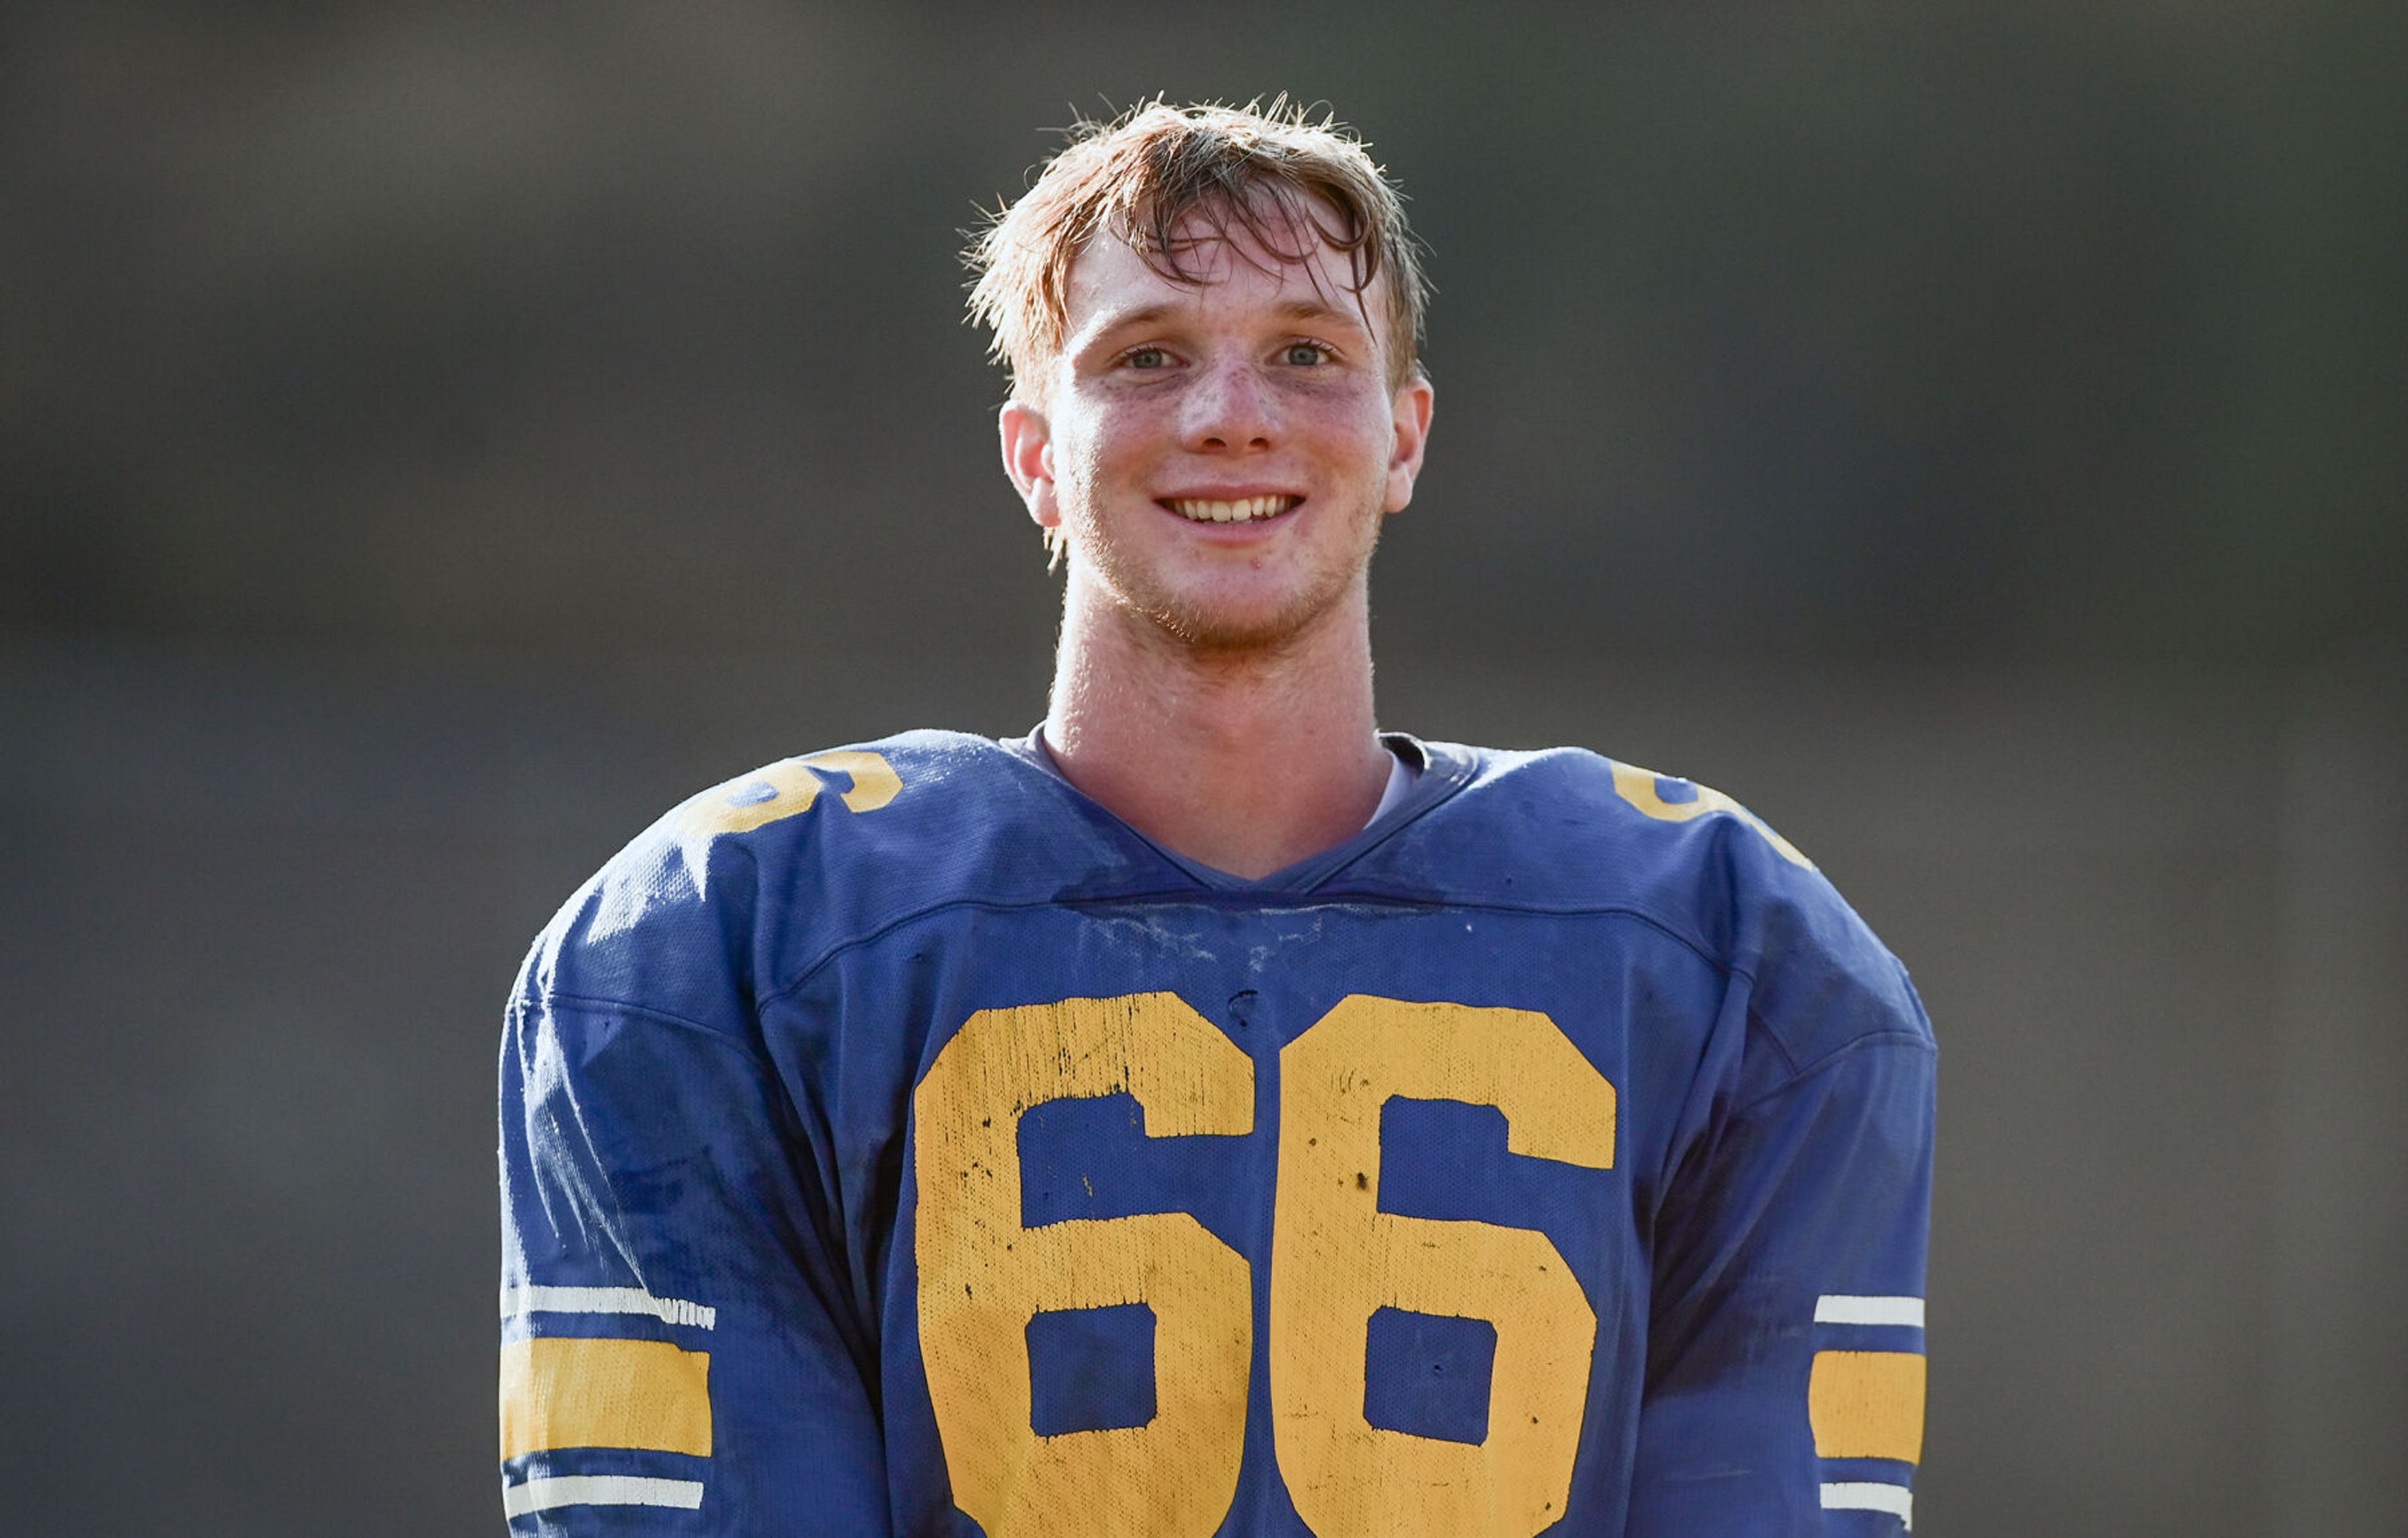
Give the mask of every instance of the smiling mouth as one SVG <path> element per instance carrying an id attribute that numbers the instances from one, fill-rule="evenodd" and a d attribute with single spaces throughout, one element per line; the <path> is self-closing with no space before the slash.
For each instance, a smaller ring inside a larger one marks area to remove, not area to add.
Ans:
<path id="1" fill-rule="evenodd" d="M 1163 499 L 1161 504 L 1190 522 L 1240 523 L 1270 518 L 1291 510 L 1305 499 L 1299 496 L 1273 495 L 1229 500 L 1182 497 Z"/>

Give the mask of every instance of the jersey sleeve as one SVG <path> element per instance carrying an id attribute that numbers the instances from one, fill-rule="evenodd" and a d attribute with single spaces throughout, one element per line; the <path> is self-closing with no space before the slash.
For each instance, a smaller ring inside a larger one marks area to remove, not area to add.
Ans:
<path id="1" fill-rule="evenodd" d="M 501 1057 L 502 1315 L 500 1359 L 501 1465 L 509 1530 L 515 1534 L 878 1534 L 888 1525 L 870 1345 L 848 1282 L 829 1191 L 780 1080 L 757 1048 L 715 1022 L 567 991 L 564 973 L 523 988 L 508 1017 Z"/>
<path id="2" fill-rule="evenodd" d="M 1629 1528 L 1630 1538 L 1664 1538 L 1695 1533 L 1876 1535 L 1912 1528 L 1912 1479 L 1921 1455 L 1926 1377 L 1923 1330 L 1935 1060 L 1928 1028 L 1901 977 L 1891 1002 L 1857 1000 L 1873 1013 L 1869 1029 L 1803 1064 L 1778 1057 L 1784 1074 L 1768 1088 L 1736 1096 L 1680 1169 L 1657 1226 L 1650 1343 Z"/>

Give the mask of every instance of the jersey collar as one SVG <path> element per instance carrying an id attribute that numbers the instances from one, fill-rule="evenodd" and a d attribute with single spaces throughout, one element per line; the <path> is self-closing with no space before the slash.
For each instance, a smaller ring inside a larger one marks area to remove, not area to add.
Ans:
<path id="1" fill-rule="evenodd" d="M 1084 794 L 1061 775 L 1043 747 L 1037 729 L 1024 738 L 999 740 L 996 746 L 1039 772 L 1083 817 L 1124 843 L 1137 845 L 1206 890 L 1234 894 L 1305 893 L 1316 888 L 1462 789 L 1477 774 L 1480 765 L 1478 750 L 1453 743 L 1426 742 L 1407 733 L 1382 731 L 1381 744 L 1419 767 L 1413 784 L 1394 807 L 1342 842 L 1259 879 L 1250 879 L 1206 865 L 1158 843 Z M 1112 895 L 1159 892 L 1162 884 L 1138 869 L 1098 875 Z M 1109 894 L 1096 891 L 1078 894 L 1083 898 Z"/>

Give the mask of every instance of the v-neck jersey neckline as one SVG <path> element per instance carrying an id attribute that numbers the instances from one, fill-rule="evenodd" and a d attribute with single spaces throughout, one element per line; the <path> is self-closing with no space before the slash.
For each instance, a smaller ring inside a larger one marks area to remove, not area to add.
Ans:
<path id="1" fill-rule="evenodd" d="M 1428 742 L 1404 732 L 1380 731 L 1381 746 L 1420 765 L 1412 785 L 1392 808 L 1340 842 L 1260 878 L 1246 878 L 1187 856 L 1147 835 L 1069 782 L 1051 761 L 1035 727 L 1025 737 L 995 740 L 997 747 L 1041 774 L 1089 818 L 1151 852 L 1206 889 L 1225 893 L 1300 894 L 1317 887 L 1469 783 L 1480 769 L 1479 750 L 1451 743 Z"/>

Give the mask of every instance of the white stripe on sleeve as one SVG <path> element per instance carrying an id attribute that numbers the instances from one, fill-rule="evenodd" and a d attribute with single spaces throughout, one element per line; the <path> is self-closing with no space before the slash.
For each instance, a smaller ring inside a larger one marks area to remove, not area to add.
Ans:
<path id="1" fill-rule="evenodd" d="M 1925 1301 L 1920 1297 L 1827 1295 L 1818 1298 L 1813 1321 L 1822 1324 L 1925 1327 Z"/>
<path id="2" fill-rule="evenodd" d="M 708 1330 L 715 1328 L 716 1308 L 683 1300 L 658 1298 L 636 1287 L 528 1286 L 504 1288 L 500 1295 L 500 1315 L 505 1319 L 538 1313 L 646 1315 L 673 1325 L 694 1326 Z"/>
<path id="3" fill-rule="evenodd" d="M 705 1489 L 701 1482 L 621 1475 L 576 1475 L 531 1479 L 504 1488 L 505 1516 L 513 1517 L 566 1505 L 644 1505 L 698 1509 Z"/>
<path id="4" fill-rule="evenodd" d="M 1823 1508 L 1881 1511 L 1898 1516 L 1907 1530 L 1912 1530 L 1912 1492 L 1907 1487 L 1879 1482 L 1824 1483 L 1820 1488 L 1820 1503 Z"/>

